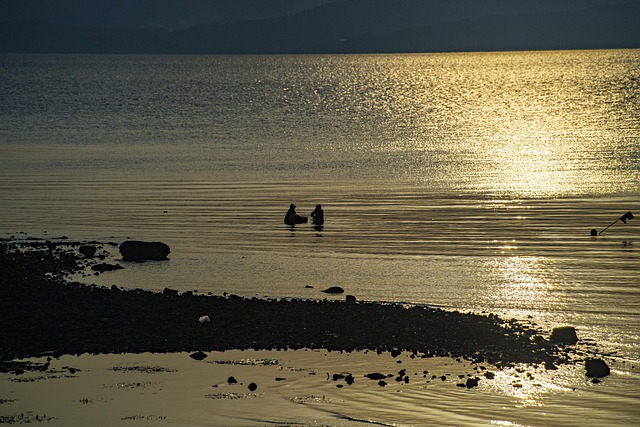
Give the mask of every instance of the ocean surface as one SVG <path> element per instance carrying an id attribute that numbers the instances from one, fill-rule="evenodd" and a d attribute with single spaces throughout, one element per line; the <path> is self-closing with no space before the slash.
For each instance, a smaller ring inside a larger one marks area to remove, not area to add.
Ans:
<path id="1" fill-rule="evenodd" d="M 558 409 L 553 425 L 588 424 L 605 398 L 608 408 L 623 414 L 610 425 L 624 425 L 640 414 L 640 50 L 614 50 L 393 55 L 300 56 L 220 56 L 0 55 L 0 236 L 83 239 L 120 243 L 127 239 L 163 241 L 171 247 L 170 262 L 126 265 L 124 270 L 84 279 L 91 283 L 158 290 L 168 287 L 214 294 L 231 293 L 245 296 L 324 298 L 320 290 L 336 285 L 362 300 L 423 304 L 519 319 L 549 331 L 556 326 L 575 325 L 579 336 L 615 366 L 614 373 L 596 388 L 580 378 L 592 394 L 581 404 L 535 398 L 535 410 Z M 309 224 L 286 227 L 282 218 L 292 202 L 305 217 L 320 203 L 325 211 L 325 225 L 320 230 Z M 371 422 L 414 425 L 403 417 L 404 411 Z M 515 411 L 491 424 L 520 425 Z M 618 219 L 630 210 L 638 217 L 624 223 Z"/>

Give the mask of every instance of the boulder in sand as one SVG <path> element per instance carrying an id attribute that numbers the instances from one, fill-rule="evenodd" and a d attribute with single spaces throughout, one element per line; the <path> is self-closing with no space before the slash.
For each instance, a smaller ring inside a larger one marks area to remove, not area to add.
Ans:
<path id="1" fill-rule="evenodd" d="M 152 260 L 157 261 L 162 260 L 166 260 L 170 250 L 169 246 L 164 243 L 160 242 L 128 241 L 124 241 L 119 247 L 120 252 L 124 261 L 143 261 Z"/>

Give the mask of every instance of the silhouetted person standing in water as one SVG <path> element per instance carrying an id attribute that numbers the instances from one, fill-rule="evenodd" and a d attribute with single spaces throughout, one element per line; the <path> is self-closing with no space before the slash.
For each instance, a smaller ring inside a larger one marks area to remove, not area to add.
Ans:
<path id="1" fill-rule="evenodd" d="M 317 204 L 314 211 L 310 214 L 311 217 L 314 225 L 320 226 L 324 224 L 324 213 L 322 208 L 320 204 Z"/>

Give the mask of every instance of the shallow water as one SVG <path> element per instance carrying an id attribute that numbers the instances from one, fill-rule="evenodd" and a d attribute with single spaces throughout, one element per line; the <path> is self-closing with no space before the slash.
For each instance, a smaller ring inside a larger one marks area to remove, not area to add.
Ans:
<path id="1" fill-rule="evenodd" d="M 124 270 L 83 279 L 93 283 L 160 290 L 164 288 L 253 296 L 323 298 L 320 290 L 337 284 L 363 300 L 410 302 L 478 312 L 491 312 L 533 323 L 548 331 L 556 325 L 575 325 L 581 338 L 593 343 L 639 387 L 640 343 L 640 220 L 619 221 L 595 239 L 588 234 L 592 228 L 601 231 L 627 211 L 640 212 L 640 51 L 636 50 L 407 55 L 303 56 L 112 56 L 0 55 L 0 149 L 0 232 L 4 236 L 82 239 L 121 242 L 127 238 L 165 241 L 172 249 L 168 263 L 125 264 Z M 281 222 L 289 203 L 296 203 L 299 214 L 307 215 L 318 202 L 324 206 L 326 223 L 321 231 L 307 224 L 289 228 Z M 623 407 L 630 388 L 609 379 L 606 386 L 583 398 Z M 570 424 L 579 414 L 570 412 L 570 399 L 553 405 L 550 424 Z"/>
<path id="2" fill-rule="evenodd" d="M 636 418 L 637 390 L 631 377 L 614 368 L 611 380 L 597 385 L 589 383 L 576 369 L 566 366 L 557 371 L 546 372 L 533 369 L 496 371 L 490 366 L 477 366 L 447 358 L 413 359 L 406 353 L 394 358 L 387 353 L 328 353 L 324 351 L 230 351 L 209 353 L 202 362 L 189 358 L 188 353 L 160 354 L 66 356 L 52 360 L 47 372 L 28 372 L 22 375 L 2 374 L 0 380 L 4 400 L 0 407 L 6 420 L 33 422 L 44 419 L 47 425 L 82 426 L 132 425 L 255 426 L 273 425 L 326 426 L 384 425 L 388 426 L 449 425 L 569 425 L 632 425 Z M 384 386 L 363 376 L 374 372 L 390 375 Z M 475 388 L 461 387 L 469 376 L 481 378 Z M 343 379 L 332 380 L 333 374 L 352 375 L 354 381 L 351 385 Z M 485 379 L 484 372 L 495 373 L 494 379 Z M 257 389 L 249 390 L 249 383 L 256 383 Z M 402 371 L 403 381 L 395 381 Z M 229 377 L 236 379 L 237 383 L 229 383 Z M 33 359 L 43 364 L 44 359 Z"/>

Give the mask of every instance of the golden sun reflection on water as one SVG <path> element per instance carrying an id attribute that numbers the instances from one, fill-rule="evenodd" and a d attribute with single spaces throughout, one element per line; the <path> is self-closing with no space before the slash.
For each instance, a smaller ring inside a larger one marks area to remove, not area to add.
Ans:
<path id="1" fill-rule="evenodd" d="M 495 299 L 501 301 L 504 307 L 514 310 L 549 309 L 552 305 L 556 308 L 559 302 L 558 296 L 552 293 L 554 287 L 552 280 L 554 268 L 551 260 L 540 257 L 528 257 L 514 256 L 495 259 L 493 267 L 498 271 L 502 281 L 496 291 Z"/>
<path id="2" fill-rule="evenodd" d="M 483 382 L 483 386 L 487 387 L 504 395 L 511 397 L 519 408 L 536 407 L 545 408 L 545 399 L 557 394 L 570 391 L 581 384 L 580 376 L 575 367 L 567 366 L 561 366 L 558 370 L 547 371 L 542 367 L 519 366 L 497 372 L 493 380 Z"/>

